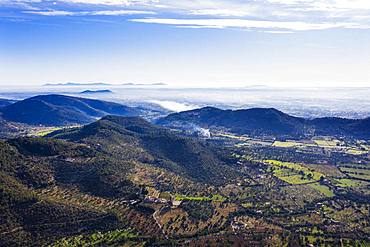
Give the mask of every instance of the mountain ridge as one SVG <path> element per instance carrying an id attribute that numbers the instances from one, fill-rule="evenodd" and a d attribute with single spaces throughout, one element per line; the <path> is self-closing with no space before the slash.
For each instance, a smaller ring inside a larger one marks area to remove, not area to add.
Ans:
<path id="1" fill-rule="evenodd" d="M 13 100 L 0 98 L 0 108 L 3 107 L 10 105 L 16 102 L 16 100 Z"/>
<path id="2" fill-rule="evenodd" d="M 223 183 L 225 174 L 231 169 L 220 159 L 215 154 L 213 148 L 200 141 L 193 138 L 178 135 L 168 129 L 154 125 L 139 117 L 130 117 L 114 116 L 108 115 L 97 121 L 88 125 L 70 130 L 57 131 L 47 136 L 59 139 L 76 142 L 81 142 L 91 146 L 94 146 L 100 150 L 112 155 L 125 153 L 127 159 L 139 160 L 143 162 L 148 162 L 154 166 L 157 166 L 197 181 L 208 182 L 217 181 L 217 183 Z M 228 179 L 232 178 L 231 174 Z"/>
<path id="3" fill-rule="evenodd" d="M 4 120 L 35 125 L 58 126 L 89 123 L 99 118 L 110 114 L 130 116 L 139 115 L 140 111 L 138 109 L 115 103 L 106 101 L 68 96 L 56 94 L 51 94 L 47 95 L 40 95 L 23 100 L 7 106 L 1 109 L 2 116 Z"/>
<path id="4" fill-rule="evenodd" d="M 93 94 L 108 93 L 114 93 L 110 90 L 106 89 L 101 89 L 103 90 L 85 90 L 78 93 L 81 94 Z"/>
<path id="5" fill-rule="evenodd" d="M 213 107 L 206 107 L 178 113 L 173 113 L 156 121 L 157 124 L 169 127 L 177 127 L 191 123 L 196 124 L 204 128 L 224 128 L 240 134 L 258 135 L 269 135 L 281 137 L 299 137 L 315 135 L 325 135 L 346 136 L 370 138 L 370 118 L 360 119 L 328 118 L 317 118 L 312 120 L 299 117 L 295 117 L 282 112 L 274 108 L 255 108 L 236 110 L 224 110 Z"/>

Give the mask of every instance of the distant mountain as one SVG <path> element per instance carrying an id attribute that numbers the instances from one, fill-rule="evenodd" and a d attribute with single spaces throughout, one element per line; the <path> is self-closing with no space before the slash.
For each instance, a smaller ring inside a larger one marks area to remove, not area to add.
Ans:
<path id="1" fill-rule="evenodd" d="M 215 150 L 210 146 L 196 139 L 180 136 L 165 128 L 153 125 L 141 118 L 133 117 L 106 116 L 100 120 L 77 129 L 57 131 L 51 134 L 50 137 L 57 138 L 80 143 L 84 143 L 92 147 L 96 147 L 105 152 L 114 156 L 116 152 L 121 158 L 123 153 L 127 160 L 135 160 L 155 166 L 163 168 L 192 180 L 216 184 L 221 184 L 228 179 L 232 179 L 235 172 L 222 161 L 216 154 Z"/>
<path id="2" fill-rule="evenodd" d="M 85 90 L 79 93 L 80 94 L 97 94 L 108 93 L 112 93 L 112 91 L 107 89 L 103 90 Z"/>
<path id="3" fill-rule="evenodd" d="M 0 99 L 0 108 L 3 107 L 10 105 L 16 102 L 16 100 L 2 99 Z"/>
<path id="4" fill-rule="evenodd" d="M 5 107 L 0 110 L 2 114 L 3 119 L 10 121 L 24 123 L 34 125 L 59 126 L 78 124 L 84 124 L 92 122 L 97 119 L 106 115 L 112 114 L 124 116 L 136 116 L 140 114 L 140 110 L 119 104 L 105 101 L 90 99 L 59 95 L 40 95 L 20 101 Z"/>
<path id="5" fill-rule="evenodd" d="M 313 126 L 316 135 L 325 135 L 342 136 L 346 136 L 359 138 L 363 138 L 370 139 L 370 117 L 363 119 L 355 119 L 333 118 L 319 118 L 311 120 L 308 120 L 308 125 Z"/>
<path id="6" fill-rule="evenodd" d="M 157 121 L 158 124 L 171 127 L 180 128 L 189 124 L 196 124 L 204 128 L 213 128 L 226 129 L 235 133 L 252 135 L 257 136 L 268 136 L 297 138 L 305 136 L 320 135 L 349 136 L 349 137 L 370 138 L 370 118 L 359 120 L 355 120 L 336 118 L 322 118 L 310 120 L 298 117 L 294 117 L 272 108 L 257 108 L 238 110 L 223 110 L 211 107 L 207 107 L 199 109 L 171 114 L 166 117 L 162 118 Z"/>

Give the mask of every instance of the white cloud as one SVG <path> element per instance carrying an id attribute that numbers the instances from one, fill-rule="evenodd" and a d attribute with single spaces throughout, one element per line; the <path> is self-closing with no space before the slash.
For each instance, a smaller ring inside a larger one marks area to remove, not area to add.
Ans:
<path id="1" fill-rule="evenodd" d="M 72 12 L 66 11 L 62 11 L 52 10 L 50 11 L 23 11 L 24 13 L 40 15 L 49 16 L 71 16 L 75 14 Z"/>
<path id="2" fill-rule="evenodd" d="M 265 33 L 278 34 L 291 34 L 295 32 L 292 31 L 261 31 Z"/>
<path id="3" fill-rule="evenodd" d="M 124 15 L 141 15 L 145 14 L 146 15 L 151 15 L 156 13 L 152 11 L 128 10 L 115 10 L 95 11 L 86 11 L 78 12 L 66 11 L 50 10 L 48 11 L 24 11 L 24 13 L 34 14 L 38 15 L 49 16 L 81 16 L 90 15 L 94 16 L 105 15 L 113 16 Z"/>
<path id="4" fill-rule="evenodd" d="M 345 23 L 347 22 L 339 23 L 314 23 L 291 21 L 261 21 L 257 20 L 237 19 L 175 19 L 153 18 L 146 18 L 142 19 L 133 19 L 130 21 L 137 22 L 148 23 L 163 24 L 180 26 L 185 27 L 189 26 L 192 27 L 203 27 L 210 28 L 208 27 L 221 28 L 241 28 L 272 29 L 279 29 L 296 31 L 317 30 L 321 30 L 335 28 L 370 28 L 369 26 L 363 26 L 359 24 L 355 23 Z"/>
<path id="5" fill-rule="evenodd" d="M 198 28 L 206 27 L 211 28 L 265 28 L 295 30 L 316 30 L 332 28 L 368 28 L 370 24 L 370 0 L 175 0 L 57 0 L 53 1 L 45 0 L 0 0 L 0 5 L 15 5 L 22 9 L 23 13 L 53 16 L 108 15 L 133 15 L 137 14 L 144 15 L 160 14 L 165 17 L 161 19 L 135 19 L 136 22 L 163 24 Z M 167 19 L 169 15 L 172 19 Z"/>
<path id="6" fill-rule="evenodd" d="M 240 17 L 241 17 L 249 15 L 252 12 L 242 10 L 218 9 L 202 9 L 200 10 L 192 10 L 188 13 L 191 15 L 213 16 L 229 17 L 231 16 Z"/>
<path id="7" fill-rule="evenodd" d="M 326 11 L 341 10 L 370 9 L 370 1 L 366 0 L 268 0 L 268 2 L 283 5 L 295 5 L 299 7 L 306 8 L 311 8 L 314 10 L 324 10 Z"/>
<path id="8" fill-rule="evenodd" d="M 156 13 L 152 11 L 134 10 L 108 10 L 104 11 L 97 11 L 89 12 L 90 15 L 142 15 L 146 14 L 147 15 L 151 15 L 156 14 Z"/>
<path id="9" fill-rule="evenodd" d="M 153 103 L 158 105 L 166 109 L 177 112 L 185 111 L 195 109 L 199 107 L 200 106 L 195 105 L 191 105 L 189 104 L 172 101 L 164 100 L 151 100 L 150 103 Z"/>
<path id="10" fill-rule="evenodd" d="M 128 0 L 65 0 L 62 2 L 75 3 L 87 4 L 110 5 L 127 6 L 131 4 L 132 1 Z"/>

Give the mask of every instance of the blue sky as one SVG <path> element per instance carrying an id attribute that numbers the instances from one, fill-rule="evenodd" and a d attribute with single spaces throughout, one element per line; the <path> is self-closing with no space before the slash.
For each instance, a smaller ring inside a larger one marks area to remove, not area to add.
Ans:
<path id="1" fill-rule="evenodd" d="M 69 82 L 148 83 L 164 82 L 174 86 L 243 86 L 261 84 L 273 86 L 370 86 L 370 1 L 366 0 L 183 0 L 176 1 L 164 0 L 0 0 L 0 85 L 4 87 L 11 85 L 37 85 L 45 83 Z"/>

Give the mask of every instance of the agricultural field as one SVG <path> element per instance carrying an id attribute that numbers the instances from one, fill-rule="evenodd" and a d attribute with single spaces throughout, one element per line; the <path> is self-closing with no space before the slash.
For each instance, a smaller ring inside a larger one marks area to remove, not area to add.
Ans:
<path id="1" fill-rule="evenodd" d="M 325 147 L 330 148 L 337 147 L 342 144 L 339 140 L 333 139 L 313 139 L 313 142 L 319 146 L 321 147 Z"/>
<path id="2" fill-rule="evenodd" d="M 293 149 L 311 152 L 317 152 L 317 150 L 323 149 L 329 152 L 340 152 L 352 155 L 365 155 L 369 153 L 370 147 L 366 142 L 360 141 L 356 142 L 343 140 L 339 140 L 334 138 L 326 137 L 315 137 L 311 139 L 293 140 L 275 140 L 271 142 L 264 139 L 252 138 L 244 136 L 240 137 L 230 134 L 218 134 L 218 136 L 232 140 L 234 140 L 237 147 L 248 147 L 258 145 L 269 147 L 280 148 Z"/>
<path id="3" fill-rule="evenodd" d="M 328 186 L 319 184 L 320 183 L 313 183 L 308 185 L 310 186 L 317 190 L 323 194 L 327 197 L 332 197 L 336 195 L 333 192 Z"/>
<path id="4" fill-rule="evenodd" d="M 342 163 L 344 164 L 339 164 L 340 167 L 352 168 L 365 169 L 370 169 L 370 164 L 362 163 L 352 163 L 346 164 L 348 163 Z"/>
<path id="5" fill-rule="evenodd" d="M 308 140 L 307 141 L 301 140 L 303 141 L 296 141 L 290 140 L 292 141 L 286 140 L 288 141 L 274 141 L 273 145 L 271 145 L 275 147 L 290 148 L 294 147 L 297 148 L 301 148 L 314 147 L 318 146 L 313 142 Z"/>
<path id="6" fill-rule="evenodd" d="M 351 177 L 365 180 L 369 180 L 370 182 L 370 169 L 367 167 L 360 167 L 354 168 L 344 167 L 340 167 L 340 170 L 344 173 Z"/>
<path id="7" fill-rule="evenodd" d="M 35 136 L 42 137 L 47 135 L 55 131 L 63 129 L 59 127 L 54 127 L 46 128 L 46 127 L 40 130 L 36 130 L 34 133 L 30 133 L 30 135 Z"/>
<path id="8" fill-rule="evenodd" d="M 284 162 L 276 160 L 264 160 L 263 162 L 268 163 L 266 164 L 272 165 L 272 170 L 275 176 L 289 183 L 294 184 L 301 184 L 308 183 L 320 180 L 323 177 L 325 177 L 325 175 L 312 169 L 310 169 L 300 164 L 289 162 Z"/>
<path id="9" fill-rule="evenodd" d="M 61 239 L 49 246 L 51 247 L 67 247 L 90 246 L 144 246 L 148 238 L 142 237 L 135 233 L 131 230 L 113 230 L 115 231 L 104 232 L 100 232 L 94 233 L 90 235 L 80 235 Z"/>
<path id="10" fill-rule="evenodd" d="M 368 168 L 352 168 L 342 167 L 339 169 L 343 172 L 348 173 L 361 174 L 366 175 L 370 175 L 370 167 Z"/>
<path id="11" fill-rule="evenodd" d="M 273 173 L 274 176 L 283 181 L 292 185 L 301 185 L 308 184 L 308 185 L 322 194 L 326 197 L 334 197 L 334 192 L 327 186 L 317 182 L 325 178 L 324 174 L 308 168 L 300 164 L 288 162 L 283 162 L 275 160 L 264 160 L 264 162 L 272 166 L 270 169 Z"/>
<path id="12" fill-rule="evenodd" d="M 300 145 L 301 144 L 296 142 L 290 141 L 274 141 L 273 146 L 276 147 L 285 147 L 287 148 L 292 147 L 296 147 Z"/>
<path id="13" fill-rule="evenodd" d="M 0 135 L 0 139 L 14 138 L 22 136 L 41 137 L 43 137 L 57 130 L 63 129 L 60 127 L 55 127 L 37 126 L 18 123 L 16 123 L 8 122 L 5 126 L 0 126 Z M 0 125 L 1 125 L 1 118 L 0 120 Z"/>
<path id="14" fill-rule="evenodd" d="M 274 140 L 270 138 L 259 138 L 244 136 L 246 135 L 240 136 L 225 132 L 215 132 L 213 133 L 212 134 L 212 138 L 219 139 L 232 142 L 235 146 L 240 147 L 245 147 L 257 145 L 258 146 L 272 146 L 274 142 Z"/>
<path id="15" fill-rule="evenodd" d="M 306 166 L 314 170 L 323 174 L 328 177 L 343 177 L 346 175 L 342 173 L 338 167 L 330 164 L 310 164 Z"/>
<path id="16" fill-rule="evenodd" d="M 348 154 L 357 155 L 362 155 L 367 154 L 370 152 L 367 150 L 363 150 L 354 148 L 350 148 L 346 150 L 347 155 Z"/>
<path id="17" fill-rule="evenodd" d="M 366 186 L 366 182 L 361 181 L 357 180 L 350 179 L 346 178 L 342 178 L 340 179 L 336 179 L 337 183 L 338 182 L 337 186 L 344 187 L 355 187 Z"/>

